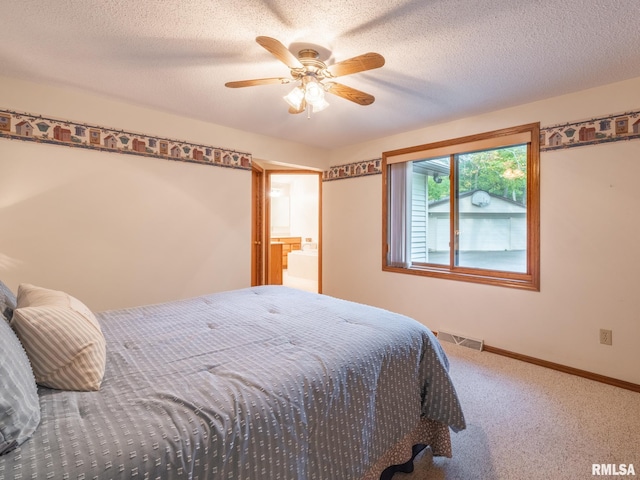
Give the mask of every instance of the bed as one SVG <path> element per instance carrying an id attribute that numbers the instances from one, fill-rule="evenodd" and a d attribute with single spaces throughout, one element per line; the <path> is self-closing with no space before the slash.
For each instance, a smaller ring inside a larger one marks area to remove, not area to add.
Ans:
<path id="1" fill-rule="evenodd" d="M 414 445 L 429 445 L 435 455 L 451 456 L 450 432 L 466 428 L 463 413 L 448 373 L 448 361 L 434 334 L 415 320 L 373 307 L 280 286 L 263 286 L 207 295 L 174 302 L 96 313 L 107 346 L 104 376 L 98 391 L 67 391 L 37 386 L 41 419 L 31 437 L 0 457 L 0 480 L 61 478 L 76 479 L 379 479 L 390 466 L 410 461 Z"/>

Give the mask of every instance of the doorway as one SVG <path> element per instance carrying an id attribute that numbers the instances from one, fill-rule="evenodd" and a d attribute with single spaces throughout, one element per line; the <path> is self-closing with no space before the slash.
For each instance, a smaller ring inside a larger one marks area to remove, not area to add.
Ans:
<path id="1" fill-rule="evenodd" d="M 254 238 L 254 250 L 260 250 L 264 259 L 262 269 L 252 264 L 252 271 L 263 272 L 263 281 L 255 284 L 280 284 L 294 288 L 318 293 L 322 292 L 321 271 L 322 260 L 321 209 L 321 197 L 322 173 L 316 171 L 288 170 L 264 170 L 263 208 L 259 206 L 259 200 L 255 194 L 253 200 L 255 204 L 253 210 L 255 228 L 263 232 L 261 243 L 264 248 L 256 247 L 256 243 L 261 241 Z M 261 220 L 256 218 L 262 210 L 265 217 Z M 251 278 L 260 277 L 258 272 Z"/>

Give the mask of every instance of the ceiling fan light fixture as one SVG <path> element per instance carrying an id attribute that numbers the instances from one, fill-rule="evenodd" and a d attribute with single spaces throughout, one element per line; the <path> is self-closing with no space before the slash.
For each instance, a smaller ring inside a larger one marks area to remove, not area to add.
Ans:
<path id="1" fill-rule="evenodd" d="M 299 110 L 302 104 L 302 102 L 305 98 L 305 92 L 302 87 L 298 86 L 293 89 L 290 93 L 283 97 L 289 105 L 295 109 Z"/>
<path id="2" fill-rule="evenodd" d="M 320 102 L 324 101 L 324 90 L 317 80 L 313 78 L 304 83 L 305 91 L 305 100 L 309 103 L 313 105 Z"/>
<path id="3" fill-rule="evenodd" d="M 304 79 L 302 85 L 294 88 L 290 93 L 283 97 L 290 106 L 297 111 L 301 111 L 304 102 L 312 107 L 312 111 L 316 113 L 326 109 L 329 105 L 325 98 L 324 86 L 313 77 Z"/>
<path id="4" fill-rule="evenodd" d="M 312 104 L 313 109 L 313 113 L 316 113 L 321 111 L 325 109 L 330 105 L 326 100 L 326 99 L 323 98 L 319 101 L 317 101 Z"/>

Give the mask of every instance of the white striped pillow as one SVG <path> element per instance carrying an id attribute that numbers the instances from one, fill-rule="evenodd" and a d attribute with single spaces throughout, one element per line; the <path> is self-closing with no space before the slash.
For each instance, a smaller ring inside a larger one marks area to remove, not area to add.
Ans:
<path id="1" fill-rule="evenodd" d="M 106 360 L 106 349 L 105 340 L 97 320 L 93 314 L 82 302 L 63 292 L 46 289 L 27 284 L 20 284 L 18 291 L 18 300 L 11 324 L 18 335 L 29 357 L 37 383 L 47 387 L 64 390 L 92 391 L 99 390 L 104 375 Z"/>

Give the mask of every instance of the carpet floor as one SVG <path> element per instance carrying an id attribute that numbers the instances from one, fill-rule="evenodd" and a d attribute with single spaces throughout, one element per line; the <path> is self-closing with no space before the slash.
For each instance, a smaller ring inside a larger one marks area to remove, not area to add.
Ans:
<path id="1" fill-rule="evenodd" d="M 640 394 L 487 352 L 480 352 L 464 347 L 443 343 L 451 364 L 450 372 L 465 414 L 467 429 L 457 433 L 451 433 L 453 454 L 452 459 L 433 457 L 428 448 L 416 457 L 414 472 L 409 474 L 395 473 L 393 480 L 461 479 L 504 480 L 536 479 L 571 480 L 593 478 L 640 478 Z M 610 466 L 600 468 L 600 473 L 609 468 L 610 475 L 593 476 L 593 464 Z M 636 475 L 627 476 L 613 475 L 624 471 L 628 474 L 632 467 Z"/>

